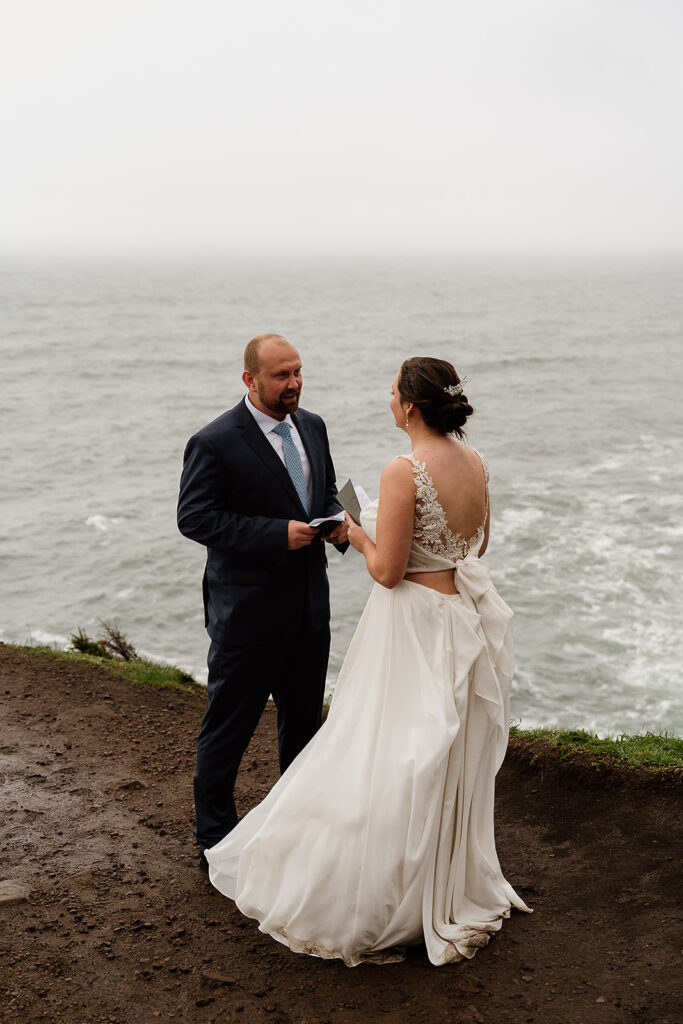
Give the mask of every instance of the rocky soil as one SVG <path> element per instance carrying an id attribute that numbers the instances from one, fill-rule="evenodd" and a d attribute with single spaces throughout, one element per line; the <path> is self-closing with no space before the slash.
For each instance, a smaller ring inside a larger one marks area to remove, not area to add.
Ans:
<path id="1" fill-rule="evenodd" d="M 535 761 L 528 747 L 514 743 L 498 779 L 497 840 L 503 870 L 535 913 L 514 915 L 474 961 L 434 969 L 419 946 L 403 964 L 346 968 L 342 963 L 295 955 L 266 936 L 213 889 L 199 870 L 192 832 L 191 786 L 195 741 L 204 705 L 204 694 L 138 687 L 88 663 L 73 663 L 0 645 L 0 984 L 0 1020 L 5 1024 L 35 1024 L 46 1021 L 73 1024 L 152 1024 L 157 1021 L 266 1022 L 273 1024 L 367 1024 L 379 1021 L 434 1024 L 678 1024 L 683 1018 L 678 985 L 681 959 L 680 910 L 680 785 L 637 772 L 600 771 L 589 764 L 568 767 L 547 756 Z M 277 777 L 274 715 L 267 711 L 244 761 L 237 790 L 242 813 L 262 798 Z"/>

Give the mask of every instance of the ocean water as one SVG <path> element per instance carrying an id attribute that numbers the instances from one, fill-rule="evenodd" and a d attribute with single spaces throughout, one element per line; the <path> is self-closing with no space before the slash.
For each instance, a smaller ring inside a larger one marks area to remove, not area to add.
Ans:
<path id="1" fill-rule="evenodd" d="M 204 680 L 207 643 L 201 607 L 202 549 L 176 532 L 175 509 L 183 448 L 189 435 L 242 397 L 241 356 L 247 339 L 266 330 L 285 334 L 300 348 L 304 369 L 303 406 L 326 418 L 339 482 L 350 476 L 375 497 L 382 465 L 407 446 L 387 409 L 392 378 L 404 357 L 429 354 L 449 358 L 470 381 L 466 392 L 475 409 L 468 438 L 487 455 L 491 469 L 493 521 L 488 559 L 498 589 L 516 613 L 517 666 L 511 703 L 513 717 L 525 725 L 555 723 L 613 733 L 651 728 L 682 734 L 681 667 L 683 660 L 683 303 L 680 260 L 531 263 L 399 258 L 247 264 L 225 258 L 197 262 L 1 263 L 0 272 L 2 386 L 0 392 L 0 639 L 63 645 L 78 627 L 97 634 L 99 620 L 116 623 L 146 656 L 176 663 Z M 330 553 L 333 640 L 328 682 L 330 691 L 371 585 L 359 555 Z"/>

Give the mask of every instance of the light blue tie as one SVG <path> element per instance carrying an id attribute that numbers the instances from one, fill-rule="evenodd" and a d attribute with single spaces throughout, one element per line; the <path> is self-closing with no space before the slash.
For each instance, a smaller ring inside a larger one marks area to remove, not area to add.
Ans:
<path id="1" fill-rule="evenodd" d="M 281 421 L 274 430 L 282 439 L 285 464 L 304 509 L 308 516 L 308 506 L 306 481 L 300 456 L 292 438 L 289 424 Z"/>

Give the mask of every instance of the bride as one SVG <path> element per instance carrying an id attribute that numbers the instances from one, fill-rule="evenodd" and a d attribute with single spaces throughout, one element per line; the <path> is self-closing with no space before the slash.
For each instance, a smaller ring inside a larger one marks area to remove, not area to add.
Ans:
<path id="1" fill-rule="evenodd" d="M 472 410 L 453 365 L 436 357 L 405 360 L 393 384 L 390 405 L 396 425 L 408 434 L 412 451 L 391 461 L 382 472 L 379 500 L 363 509 L 361 527 L 349 521 L 349 541 L 364 557 L 375 584 L 343 663 L 327 721 L 268 794 L 219 844 L 206 851 L 210 881 L 246 915 L 259 921 L 260 929 L 296 951 L 342 960 L 351 967 L 367 960 L 386 962 L 403 959 L 403 946 L 424 941 L 430 961 L 437 965 L 475 956 L 514 908 L 529 910 L 502 875 L 495 848 L 493 818 L 495 776 L 505 755 L 508 735 L 508 696 L 513 664 L 511 611 L 494 589 L 481 557 L 487 547 L 490 521 L 487 463 L 474 449 L 462 443 L 463 427 Z"/>

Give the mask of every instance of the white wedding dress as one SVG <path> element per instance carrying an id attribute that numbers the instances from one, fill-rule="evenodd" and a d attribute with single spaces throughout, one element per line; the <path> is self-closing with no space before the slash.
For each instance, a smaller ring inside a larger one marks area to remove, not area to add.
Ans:
<path id="1" fill-rule="evenodd" d="M 439 965 L 475 955 L 514 908 L 529 910 L 502 875 L 494 844 L 494 781 L 507 749 L 508 696 L 513 664 L 512 612 L 492 587 L 487 568 L 477 557 L 484 535 L 484 523 L 471 541 L 451 533 L 424 463 L 405 455 L 412 462 L 417 491 L 415 525 L 408 572 L 454 569 L 457 595 L 445 595 L 405 579 L 392 589 L 374 586 L 346 655 L 326 722 L 261 803 L 246 815 L 229 835 L 206 853 L 211 883 L 260 924 L 260 929 L 295 950 L 356 965 L 367 960 L 387 962 L 403 958 L 403 946 L 424 941 L 431 963 Z M 377 502 L 364 508 L 361 525 L 375 538 Z"/>

